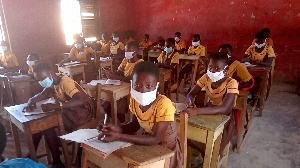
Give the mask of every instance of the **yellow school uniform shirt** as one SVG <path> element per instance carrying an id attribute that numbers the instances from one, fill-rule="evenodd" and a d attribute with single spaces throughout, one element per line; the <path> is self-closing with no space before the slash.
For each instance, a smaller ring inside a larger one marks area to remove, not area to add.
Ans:
<path id="1" fill-rule="evenodd" d="M 149 39 L 147 42 L 147 43 L 144 41 L 140 42 L 139 46 L 140 44 L 140 47 L 147 47 L 153 44 L 152 43 Z"/>
<path id="2" fill-rule="evenodd" d="M 181 50 L 186 48 L 186 44 L 184 40 L 181 40 L 177 43 L 175 40 L 175 49 L 177 50 Z"/>
<path id="3" fill-rule="evenodd" d="M 115 45 L 114 46 L 112 42 L 110 45 L 110 52 L 113 54 L 118 54 L 117 51 L 120 47 L 121 50 L 124 50 L 125 49 L 125 45 L 121 42 L 119 42 Z"/>
<path id="4" fill-rule="evenodd" d="M 251 45 L 247 50 L 245 53 L 246 54 L 252 57 L 252 59 L 256 59 L 260 61 L 263 61 L 266 55 L 269 57 L 276 57 L 273 49 L 272 46 L 268 45 L 265 46 L 262 52 L 258 53 L 255 50 L 255 45 Z"/>
<path id="5" fill-rule="evenodd" d="M 33 66 L 29 66 L 28 73 L 28 74 L 32 74 L 33 72 Z"/>
<path id="6" fill-rule="evenodd" d="M 205 73 L 197 82 L 198 86 L 202 88 L 205 87 L 206 93 L 208 96 L 211 102 L 215 105 L 221 105 L 223 99 L 227 92 L 228 93 L 235 93 L 236 95 L 239 94 L 238 87 L 238 83 L 235 79 L 228 77 L 221 85 L 221 86 L 216 89 L 212 89 L 211 85 L 212 83 L 211 79 Z"/>
<path id="7" fill-rule="evenodd" d="M 132 41 L 133 41 L 135 40 L 131 37 L 127 40 L 126 38 L 124 41 L 125 46 L 127 43 L 128 43 Z"/>
<path id="8" fill-rule="evenodd" d="M 109 42 L 102 40 L 98 41 L 97 43 L 101 45 L 101 50 L 104 54 L 105 55 L 109 55 L 110 53 L 110 45 L 112 42 L 112 40 L 107 41 Z"/>
<path id="9" fill-rule="evenodd" d="M 73 47 L 70 52 L 69 56 L 67 56 L 73 60 L 77 60 L 81 62 L 84 61 L 86 61 L 86 58 L 87 54 L 91 53 L 92 54 L 96 53 L 95 52 L 95 50 L 94 50 L 90 47 L 84 47 L 84 48 L 83 52 L 79 52 L 77 48 L 75 47 Z"/>
<path id="10" fill-rule="evenodd" d="M 153 131 L 153 129 L 155 122 L 168 121 L 173 122 L 174 120 L 175 108 L 172 104 L 171 100 L 165 96 L 160 94 L 159 94 L 156 99 L 152 104 L 150 108 L 145 112 L 142 112 L 137 101 L 131 97 L 130 100 L 129 110 L 136 116 L 140 125 L 144 130 L 147 133 L 151 134 Z"/>
<path id="11" fill-rule="evenodd" d="M 140 62 L 145 61 L 142 59 L 140 59 L 133 63 L 129 63 L 128 61 L 129 61 L 128 59 L 124 58 L 120 65 L 119 64 L 118 70 L 122 72 L 124 72 L 124 76 L 127 77 L 132 77 L 132 72 L 135 65 Z"/>
<path id="12" fill-rule="evenodd" d="M 205 47 L 201 45 L 196 46 L 198 47 L 192 46 L 190 46 L 188 50 L 188 54 L 195 55 L 206 56 L 206 54 Z"/>
<path id="13" fill-rule="evenodd" d="M 273 40 L 271 38 L 267 38 L 266 41 L 266 45 L 274 46 L 273 45 Z M 252 43 L 252 45 L 255 45 L 255 38 Z"/>
<path id="14" fill-rule="evenodd" d="M 165 62 L 166 59 L 170 59 L 171 57 L 171 63 L 179 64 L 179 53 L 174 51 L 169 54 L 168 54 L 164 51 L 162 51 L 162 52 L 157 59 L 159 63 L 161 63 Z"/>
<path id="15" fill-rule="evenodd" d="M 229 66 L 229 68 L 225 76 L 227 77 L 231 77 L 232 78 L 234 74 L 235 72 L 239 78 L 244 82 L 246 82 L 250 80 L 251 78 L 251 76 L 246 67 L 244 64 L 236 60 Z"/>
<path id="16" fill-rule="evenodd" d="M 8 51 L 6 51 L 0 55 L 0 63 L 4 66 L 8 67 L 12 67 L 19 66 L 18 61 L 17 63 L 17 59 L 15 55 Z"/>

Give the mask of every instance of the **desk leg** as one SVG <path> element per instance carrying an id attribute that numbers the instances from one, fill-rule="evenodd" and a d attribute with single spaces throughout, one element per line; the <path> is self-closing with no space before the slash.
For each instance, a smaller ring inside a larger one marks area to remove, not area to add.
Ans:
<path id="1" fill-rule="evenodd" d="M 111 111 L 112 119 L 112 123 L 116 125 L 118 124 L 117 121 L 117 105 L 116 94 L 113 94 L 113 96 L 111 100 L 110 99 L 111 107 L 112 113 Z"/>
<path id="2" fill-rule="evenodd" d="M 82 168 L 88 168 L 88 161 L 86 157 L 86 150 L 84 147 L 82 153 L 81 167 Z"/>
<path id="3" fill-rule="evenodd" d="M 15 124 L 10 121 L 11 128 L 13 139 L 15 146 L 15 150 L 17 158 L 21 158 L 22 156 L 21 150 L 19 137 L 17 128 Z"/>
<path id="4" fill-rule="evenodd" d="M 159 83 L 160 81 L 160 94 L 166 95 L 167 94 L 163 91 L 165 91 L 164 88 L 164 81 L 163 77 L 158 78 L 160 79 Z"/>
<path id="5" fill-rule="evenodd" d="M 207 141 L 206 146 L 204 160 L 203 164 L 203 168 L 210 168 L 213 152 L 214 146 L 214 132 L 212 131 L 208 131 Z"/>
<path id="6" fill-rule="evenodd" d="M 215 142 L 214 141 L 214 146 L 211 160 L 211 164 L 210 166 L 211 168 L 215 168 L 217 166 L 219 155 L 220 145 L 222 137 L 222 134 L 220 134 L 217 138 Z"/>
<path id="7" fill-rule="evenodd" d="M 168 93 L 167 96 L 168 94 L 167 98 L 168 96 L 171 100 L 171 79 L 172 81 L 171 77 L 168 81 L 168 91 L 167 91 Z"/>
<path id="8" fill-rule="evenodd" d="M 266 93 L 267 77 L 264 77 L 261 85 L 261 90 L 262 88 L 260 97 L 259 110 L 259 117 L 262 117 L 262 114 L 264 106 L 266 94 Z"/>
<path id="9" fill-rule="evenodd" d="M 62 139 L 60 139 L 63 152 L 66 165 L 69 168 L 71 168 L 71 161 L 70 159 L 68 150 L 66 141 Z M 60 113 L 58 117 L 58 131 L 59 135 L 63 135 L 66 134 L 64 127 L 62 118 L 62 114 Z"/>
<path id="10" fill-rule="evenodd" d="M 35 146 L 32 138 L 32 134 L 30 128 L 31 127 L 27 124 L 25 124 L 24 127 L 24 131 L 27 142 L 27 143 L 29 150 L 30 156 L 33 161 L 38 162 L 36 153 L 35 148 Z"/>
<path id="11" fill-rule="evenodd" d="M 244 98 L 243 105 L 243 109 L 241 111 L 239 126 L 238 140 L 237 143 L 237 152 L 240 153 L 241 145 L 244 138 L 243 137 L 244 133 L 244 129 L 245 121 L 247 110 L 247 98 Z"/>
<path id="12" fill-rule="evenodd" d="M 102 68 L 101 65 L 98 71 L 99 73 L 99 79 L 102 79 L 103 78 L 102 69 Z"/>
<path id="13" fill-rule="evenodd" d="M 194 77 L 192 77 L 191 90 L 194 86 L 194 85 L 197 73 L 198 66 L 199 60 L 196 60 L 196 61 L 194 65 L 194 72 L 192 76 Z"/>

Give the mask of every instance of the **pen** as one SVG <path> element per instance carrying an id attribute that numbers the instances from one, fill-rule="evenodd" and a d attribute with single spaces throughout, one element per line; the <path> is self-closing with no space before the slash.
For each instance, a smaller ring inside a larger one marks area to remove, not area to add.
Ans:
<path id="1" fill-rule="evenodd" d="M 187 96 L 189 103 L 193 104 L 192 103 L 192 102 L 190 98 L 190 97 L 189 93 Z"/>

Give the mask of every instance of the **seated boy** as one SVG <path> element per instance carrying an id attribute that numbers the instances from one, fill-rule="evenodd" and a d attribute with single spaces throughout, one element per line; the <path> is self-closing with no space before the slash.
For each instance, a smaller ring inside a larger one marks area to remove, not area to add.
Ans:
<path id="1" fill-rule="evenodd" d="M 30 81 L 30 87 L 31 95 L 33 96 L 39 93 L 43 90 L 43 86 L 42 88 L 36 80 L 35 80 L 33 72 L 33 67 L 39 62 L 39 58 L 38 54 L 34 53 L 30 53 L 27 57 L 27 61 L 26 62 L 29 67 L 28 74 L 33 80 Z"/>
<path id="2" fill-rule="evenodd" d="M 160 50 L 158 51 L 163 51 L 165 47 L 165 40 L 161 39 L 158 44 L 153 47 L 154 52 L 155 51 Z"/>
<path id="3" fill-rule="evenodd" d="M 28 100 L 27 105 L 24 110 L 30 110 L 36 107 L 36 103 L 42 100 L 44 100 L 52 96 L 56 98 L 56 104 L 46 104 L 42 105 L 42 110 L 45 112 L 49 111 L 56 110 L 62 111 L 62 117 L 64 126 L 66 131 L 69 132 L 76 130 L 80 126 L 90 121 L 94 115 L 95 111 L 94 108 L 94 104 L 90 98 L 79 84 L 67 76 L 62 74 L 53 72 L 48 64 L 43 62 L 40 62 L 34 66 L 34 77 L 38 80 L 40 84 L 45 89 L 41 92 Z M 53 160 L 52 166 L 59 166 L 63 165 L 60 159 L 59 143 L 59 139 L 54 128 L 49 129 L 44 131 L 33 135 L 33 139 L 35 146 L 36 150 L 43 134 L 51 151 Z"/>
<path id="4" fill-rule="evenodd" d="M 98 41 L 97 43 L 101 45 L 101 50 L 105 56 L 108 56 L 110 53 L 110 45 L 112 42 L 113 41 L 108 39 L 108 35 L 106 32 L 102 34 L 102 40 Z"/>
<path id="5" fill-rule="evenodd" d="M 130 106 L 129 104 L 130 111 L 134 114 L 130 122 L 120 127 L 119 126 L 107 125 L 100 126 L 100 129 L 105 131 L 100 132 L 99 138 L 102 139 L 103 134 L 106 137 L 101 140 L 105 142 L 120 141 L 129 142 L 140 145 L 161 145 L 171 150 L 175 153 L 170 160 L 170 168 L 182 168 L 182 153 L 180 140 L 177 132 L 176 123 L 174 118 L 175 108 L 172 104 L 171 100 L 165 96 L 160 94 L 157 92 L 159 75 L 159 71 L 156 65 L 151 62 L 144 61 L 138 63 L 134 68 L 132 74 Z M 135 135 L 133 134 L 143 127 L 144 133 L 143 135 Z"/>
<path id="6" fill-rule="evenodd" d="M 119 33 L 117 31 L 113 31 L 115 32 L 112 32 L 112 35 L 113 43 L 110 44 L 110 55 L 113 59 L 113 70 L 116 70 L 120 64 L 124 57 L 124 53 L 125 45 L 121 42 L 119 40 Z"/>
<path id="7" fill-rule="evenodd" d="M 182 54 L 182 52 L 183 54 L 185 50 L 186 52 L 186 44 L 184 40 L 181 40 L 181 34 L 180 32 L 176 32 L 175 35 L 175 42 L 176 40 L 175 47 L 175 51 L 176 51 Z"/>
<path id="8" fill-rule="evenodd" d="M 273 40 L 269 37 L 270 33 L 270 29 L 266 28 L 265 28 L 260 31 L 264 34 L 265 34 L 266 38 L 266 45 L 274 46 L 273 45 Z M 255 45 L 255 38 L 252 43 L 252 45 Z"/>
<path id="9" fill-rule="evenodd" d="M 32 74 L 33 72 L 33 66 L 39 62 L 39 58 L 38 54 L 34 53 L 30 53 L 27 57 L 27 61 L 26 62 L 29 68 L 28 70 L 28 74 Z"/>
<path id="10" fill-rule="evenodd" d="M 266 36 L 264 33 L 260 32 L 259 31 L 256 35 L 255 40 L 255 45 L 251 45 L 247 50 L 245 53 L 244 57 L 241 60 L 241 62 L 248 62 L 254 65 L 263 66 L 271 66 L 274 58 L 276 57 L 273 49 L 272 46 L 268 45 L 266 45 Z"/>
<path id="11" fill-rule="evenodd" d="M 165 47 L 164 49 L 157 59 L 158 63 L 158 67 L 161 68 L 174 69 L 179 63 L 179 53 L 175 51 L 174 46 L 175 48 L 175 42 L 174 38 L 168 38 L 165 43 Z"/>
<path id="12" fill-rule="evenodd" d="M 9 46 L 7 41 L 2 41 L 0 46 L 2 51 L 1 50 L 0 61 L 0 66 L 2 66 L 8 71 L 10 71 L 15 72 L 19 70 L 19 66 L 16 56 L 8 50 L 8 46 Z"/>
<path id="13" fill-rule="evenodd" d="M 132 31 L 131 30 L 127 30 L 125 33 L 126 40 L 125 38 L 124 42 L 124 46 L 125 45 L 132 41 L 136 41 L 132 38 Z"/>
<path id="14" fill-rule="evenodd" d="M 233 135 L 234 125 L 234 116 L 232 111 L 235 104 L 235 99 L 238 93 L 239 95 L 238 87 L 238 83 L 235 79 L 225 76 L 226 72 L 226 67 L 228 67 L 228 58 L 227 54 L 223 53 L 217 53 L 210 59 L 209 68 L 206 74 L 201 77 L 197 82 L 197 83 L 188 94 L 187 96 L 189 99 L 189 106 L 194 106 L 194 98 L 200 93 L 202 88 L 205 87 L 206 93 L 209 99 L 209 101 L 205 107 L 199 108 L 188 108 L 183 111 L 188 113 L 189 117 L 196 115 L 207 114 L 222 114 L 230 116 L 230 120 L 225 124 L 221 142 L 220 152 L 222 152 L 225 147 L 231 139 Z"/>
<path id="15" fill-rule="evenodd" d="M 143 61 L 143 59 L 138 59 L 137 55 L 138 49 L 139 51 L 139 46 L 138 42 L 134 41 L 130 41 L 125 47 L 125 57 L 122 62 L 118 68 L 118 72 L 114 73 L 110 71 L 105 70 L 104 72 L 106 76 L 110 79 L 120 80 L 125 82 L 129 82 L 132 78 L 132 71 L 136 64 Z M 117 107 L 118 111 L 117 112 L 117 116 L 121 124 L 125 121 L 125 115 L 126 109 L 128 109 L 127 99 L 128 98 L 124 97 L 117 102 Z M 107 101 L 102 104 L 102 108 L 103 107 L 105 112 L 111 117 L 111 106 L 109 101 Z"/>
<path id="16" fill-rule="evenodd" d="M 199 34 L 195 34 L 193 37 L 192 44 L 193 45 L 189 47 L 188 51 L 188 55 L 200 55 L 199 61 L 197 69 L 198 70 L 196 74 L 196 79 L 199 79 L 201 75 L 205 73 L 206 65 L 206 48 L 202 45 L 200 44 L 201 40 L 200 41 L 200 36 Z M 179 73 L 179 82 L 180 84 L 185 74 L 187 75 L 192 72 L 193 65 L 191 64 L 185 64 L 181 69 Z"/>
<path id="17" fill-rule="evenodd" d="M 149 51 L 152 46 L 152 43 L 149 39 L 149 35 L 147 34 L 145 34 L 142 42 L 140 42 L 139 46 L 140 44 L 140 48 L 141 47 L 147 48 Z"/>

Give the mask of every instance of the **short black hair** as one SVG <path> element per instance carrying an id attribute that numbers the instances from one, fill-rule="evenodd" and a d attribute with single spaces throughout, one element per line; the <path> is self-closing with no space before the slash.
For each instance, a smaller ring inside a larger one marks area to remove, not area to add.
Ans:
<path id="1" fill-rule="evenodd" d="M 49 72 L 47 71 L 51 71 L 51 67 L 45 62 L 40 62 L 36 64 L 35 65 L 33 68 L 33 72 L 36 73 L 45 71 Z"/>
<path id="2" fill-rule="evenodd" d="M 39 60 L 39 55 L 36 53 L 33 52 L 28 55 L 33 58 L 35 60 Z"/>
<path id="3" fill-rule="evenodd" d="M 199 34 L 195 34 L 194 33 L 193 38 L 199 38 L 200 41 L 200 35 Z"/>
<path id="4" fill-rule="evenodd" d="M 174 45 L 175 45 L 175 39 L 173 38 L 169 38 L 165 41 L 168 43 L 169 42 Z"/>
<path id="5" fill-rule="evenodd" d="M 149 34 L 146 34 L 143 36 L 149 39 Z"/>
<path id="6" fill-rule="evenodd" d="M 270 33 L 270 29 L 266 28 L 264 28 L 260 31 L 263 33 L 265 33 L 269 35 Z"/>
<path id="7" fill-rule="evenodd" d="M 257 32 L 256 36 L 254 37 L 257 39 L 265 39 L 266 38 L 266 34 L 261 32 Z"/>
<path id="8" fill-rule="evenodd" d="M 181 37 L 181 33 L 180 32 L 176 32 L 175 35 L 179 35 L 177 36 Z"/>
<path id="9" fill-rule="evenodd" d="M 159 44 L 165 44 L 165 40 L 163 39 L 162 38 L 159 42 Z"/>
<path id="10" fill-rule="evenodd" d="M 139 50 L 139 43 L 136 41 L 131 41 L 125 45 L 127 45 L 127 47 L 131 46 L 136 48 L 136 50 Z"/>
<path id="11" fill-rule="evenodd" d="M 230 60 L 229 59 L 227 54 L 222 52 L 218 52 L 212 56 L 211 59 L 215 61 L 220 61 L 228 65 Z"/>
<path id="12" fill-rule="evenodd" d="M 152 62 L 147 61 L 143 61 L 138 63 L 134 66 L 132 73 L 133 75 L 135 74 L 137 75 L 142 73 L 146 73 L 154 75 L 156 78 L 158 82 L 159 78 L 159 70 L 157 66 L 157 65 Z"/>
<path id="13" fill-rule="evenodd" d="M 118 31 L 114 31 L 113 33 L 112 31 L 112 37 L 114 35 L 118 37 L 119 37 L 119 32 Z"/>
<path id="14" fill-rule="evenodd" d="M 223 44 L 219 46 L 219 50 L 222 48 L 226 48 L 230 49 L 231 52 L 233 52 L 233 49 L 231 45 L 229 44 Z"/>

